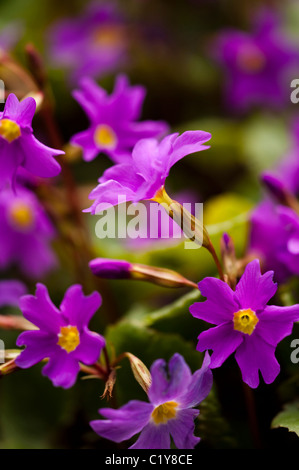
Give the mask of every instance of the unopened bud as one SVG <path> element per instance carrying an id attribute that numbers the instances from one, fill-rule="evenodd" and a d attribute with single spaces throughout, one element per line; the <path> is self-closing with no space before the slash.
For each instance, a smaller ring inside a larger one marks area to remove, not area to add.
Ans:
<path id="1" fill-rule="evenodd" d="M 165 287 L 177 288 L 180 287 L 186 287 L 198 288 L 196 284 L 181 275 L 175 271 L 163 268 L 156 267 L 135 263 L 130 263 L 126 261 L 101 258 L 98 258 L 91 261 L 89 264 L 90 269 L 96 276 L 108 279 L 130 279 L 150 282 Z"/>
<path id="2" fill-rule="evenodd" d="M 147 393 L 151 384 L 152 380 L 150 372 L 141 360 L 132 354 L 128 352 L 124 354 L 129 360 L 133 374 L 136 380 L 146 393 Z"/>

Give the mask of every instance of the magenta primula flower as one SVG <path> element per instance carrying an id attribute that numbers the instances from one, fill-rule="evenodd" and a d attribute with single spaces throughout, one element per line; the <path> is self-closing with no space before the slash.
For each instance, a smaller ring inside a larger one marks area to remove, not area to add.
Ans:
<path id="1" fill-rule="evenodd" d="M 295 76 L 298 69 L 299 50 L 287 37 L 282 31 L 278 14 L 270 10 L 264 9 L 256 14 L 254 28 L 252 32 L 230 29 L 223 31 L 215 41 L 214 54 L 226 70 L 225 96 L 228 107 L 242 112 L 253 106 L 264 105 L 277 108 L 289 103 L 289 91 L 291 79 Z"/>
<path id="2" fill-rule="evenodd" d="M 20 102 L 14 94 L 10 94 L 6 101 L 3 113 L 0 113 L 0 189 L 8 181 L 13 184 L 19 167 L 23 167 L 35 176 L 44 177 L 52 177 L 57 176 L 60 172 L 60 166 L 54 157 L 63 154 L 63 151 L 50 148 L 38 141 L 34 136 L 31 124 L 36 108 L 36 103 L 34 99 L 29 97 Z"/>
<path id="3" fill-rule="evenodd" d="M 28 331 L 21 333 L 17 340 L 17 346 L 27 346 L 16 359 L 16 365 L 21 368 L 28 368 L 47 358 L 50 360 L 42 369 L 43 375 L 48 376 L 55 386 L 69 388 L 75 383 L 80 367 L 80 363 L 91 365 L 97 361 L 101 351 L 105 344 L 104 338 L 100 335 L 89 330 L 88 325 L 90 320 L 101 304 L 101 296 L 97 291 L 88 296 L 84 296 L 81 285 L 73 285 L 66 292 L 59 309 L 53 304 L 49 296 L 47 288 L 41 284 L 37 284 L 36 295 L 23 296 L 20 301 L 20 307 L 25 318 L 39 328 L 38 330 Z"/>
<path id="4" fill-rule="evenodd" d="M 99 212 L 112 205 L 118 205 L 120 196 L 128 201 L 137 202 L 147 199 L 153 199 L 158 191 L 163 187 L 172 166 L 178 161 L 189 154 L 201 151 L 210 147 L 202 145 L 211 138 L 211 134 L 203 131 L 188 131 L 180 135 L 176 133 L 167 136 L 159 143 L 157 139 L 142 139 L 134 147 L 131 161 L 113 166 L 105 171 L 103 175 L 99 180 L 100 184 L 91 192 L 89 198 L 95 200 L 92 206 L 85 211 L 94 213 Z"/>
<path id="5" fill-rule="evenodd" d="M 55 236 L 55 230 L 50 219 L 34 194 L 25 188 L 18 187 L 16 194 L 10 189 L 5 189 L 0 192 L 0 269 L 6 269 L 12 266 L 16 265 L 25 275 L 36 279 L 42 277 L 56 266 L 56 257 L 51 247 L 51 243 Z"/>
<path id="6" fill-rule="evenodd" d="M 120 163 L 130 158 L 134 146 L 141 138 L 157 137 L 161 136 L 167 132 L 168 128 L 166 122 L 146 121 L 137 121 L 140 117 L 145 94 L 145 88 L 139 85 L 130 86 L 126 76 L 122 75 L 117 77 L 114 90 L 112 94 L 108 95 L 106 91 L 95 83 L 92 79 L 86 78 L 81 81 L 81 90 L 76 90 L 73 94 L 88 116 L 91 124 L 87 130 L 74 135 L 70 142 L 83 148 L 83 157 L 85 161 L 93 160 L 98 154 L 102 152 L 106 154 L 114 161 Z"/>
<path id="7" fill-rule="evenodd" d="M 155 361 L 151 367 L 152 383 L 148 392 L 148 396 L 150 403 L 134 400 L 117 410 L 109 408 L 100 409 L 99 412 L 106 420 L 93 420 L 90 424 L 94 431 L 102 437 L 117 442 L 127 440 L 141 431 L 140 435 L 136 442 L 130 449 L 170 449 L 170 436 L 178 449 L 193 449 L 200 439 L 194 436 L 194 419 L 199 415 L 199 410 L 193 408 L 206 398 L 212 388 L 212 373 L 209 367 L 210 357 L 206 352 L 202 367 L 192 375 L 190 369 L 181 355 L 176 353 L 170 360 L 167 372 L 165 360 L 161 359 Z"/>
<path id="8" fill-rule="evenodd" d="M 213 350 L 210 367 L 215 368 L 220 367 L 227 358 L 233 353 L 241 370 L 243 381 L 253 388 L 259 386 L 259 370 L 267 384 L 272 383 L 279 373 L 280 367 L 275 357 L 275 350 L 278 343 L 285 337 L 291 334 L 294 321 L 299 321 L 299 305 L 283 307 L 266 304 L 273 297 L 277 289 L 277 285 L 271 280 L 274 272 L 270 271 L 261 276 L 259 261 L 255 259 L 247 265 L 244 273 L 234 291 L 224 282 L 215 278 L 207 278 L 201 281 L 198 285 L 202 295 L 208 297 L 206 301 L 193 304 L 190 308 L 190 312 L 195 317 L 217 326 L 201 333 L 198 338 L 197 350 L 204 351 L 209 349 Z"/>
<path id="9" fill-rule="evenodd" d="M 101 3 L 95 2 L 88 5 L 87 9 L 77 18 L 70 18 L 59 21 L 51 28 L 49 40 L 50 46 L 50 55 L 54 63 L 69 70 L 73 82 L 77 82 L 80 78 L 87 76 L 99 78 L 117 70 L 124 65 L 127 60 L 127 55 L 128 43 L 124 19 L 112 2 Z"/>

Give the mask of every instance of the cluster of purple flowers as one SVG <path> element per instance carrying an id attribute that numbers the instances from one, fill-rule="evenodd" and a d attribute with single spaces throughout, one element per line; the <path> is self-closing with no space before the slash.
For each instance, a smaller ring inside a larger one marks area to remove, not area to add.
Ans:
<path id="1" fill-rule="evenodd" d="M 260 258 L 264 269 L 273 269 L 275 273 L 275 279 L 280 282 L 284 282 L 293 276 L 299 274 L 298 262 L 299 258 L 299 214 L 297 204 L 297 198 L 299 191 L 299 163 L 298 154 L 299 130 L 298 121 L 296 120 L 293 127 L 293 146 L 288 154 L 277 167 L 271 172 L 263 173 L 262 178 L 270 194 L 266 196 L 262 202 L 256 207 L 252 214 L 249 241 L 248 252 L 254 254 Z"/>
<path id="2" fill-rule="evenodd" d="M 254 16 L 252 32 L 232 29 L 225 30 L 220 33 L 212 47 L 215 58 L 225 70 L 225 101 L 228 108 L 239 112 L 243 112 L 255 106 L 261 106 L 279 109 L 289 102 L 289 88 L 291 80 L 298 70 L 298 63 L 299 53 L 298 49 L 287 36 L 282 27 L 279 13 L 269 9 L 264 9 Z"/>
<path id="3" fill-rule="evenodd" d="M 100 4 L 97 2 L 92 2 L 81 15 L 75 18 L 60 21 L 53 26 L 49 34 L 49 42 L 51 46 L 50 55 L 52 62 L 58 66 L 68 69 L 71 75 L 71 79 L 74 83 L 86 76 L 99 78 L 117 70 L 128 61 L 128 43 L 124 15 L 118 10 L 113 2 L 107 2 Z"/>
<path id="4" fill-rule="evenodd" d="M 158 359 L 152 365 L 148 375 L 147 402 L 133 400 L 118 409 L 102 408 L 98 411 L 104 419 L 92 420 L 90 426 L 101 437 L 119 443 L 140 434 L 130 449 L 170 449 L 172 439 L 177 449 L 193 449 L 200 441 L 195 432 L 195 420 L 199 413 L 197 407 L 210 393 L 213 381 L 212 370 L 219 367 L 233 354 L 241 371 L 243 381 L 251 388 L 259 387 L 261 373 L 265 384 L 271 384 L 281 371 L 275 353 L 278 343 L 291 334 L 294 323 L 299 321 L 299 305 L 286 306 L 268 305 L 278 289 L 275 281 L 282 282 L 292 275 L 299 275 L 299 214 L 296 196 L 299 191 L 298 122 L 295 127 L 295 147 L 275 175 L 264 175 L 264 180 L 272 194 L 253 211 L 248 254 L 254 257 L 235 279 L 235 285 L 230 284 L 228 276 L 203 278 L 198 285 L 199 292 L 207 300 L 194 303 L 189 309 L 192 316 L 212 326 L 198 336 L 197 351 L 205 353 L 201 368 L 192 373 L 184 358 L 176 352 L 167 365 L 164 359 Z M 52 31 L 53 55 L 57 62 L 68 66 L 80 87 L 72 94 L 89 118 L 90 126 L 72 137 L 70 143 L 81 148 L 84 161 L 89 162 L 104 152 L 113 163 L 103 174 L 89 196 L 94 204 L 84 211 L 96 214 L 119 202 L 119 196 L 133 203 L 146 200 L 168 205 L 170 200 L 164 190 L 172 167 L 184 157 L 206 150 L 211 133 L 200 130 L 170 133 L 166 122 L 140 120 L 145 93 L 144 87 L 130 84 L 125 74 L 116 78 L 114 90 L 110 95 L 92 79 L 114 70 L 126 58 L 126 45 L 123 41 L 124 22 L 113 7 L 93 4 L 83 17 L 58 24 Z M 36 110 L 34 98 L 19 99 L 11 93 L 0 116 L 0 271 L 16 267 L 29 278 L 38 279 L 46 275 L 58 263 L 50 244 L 57 234 L 54 224 L 36 195 L 22 179 L 22 172 L 41 178 L 54 178 L 60 173 L 60 166 L 56 159 L 64 152 L 49 147 L 37 140 L 32 130 L 32 120 Z M 67 389 L 74 385 L 80 371 L 87 367 L 101 368 L 99 358 L 106 345 L 105 338 L 87 327 L 101 305 L 101 295 L 96 291 L 85 297 L 81 284 L 73 285 L 67 289 L 59 308 L 54 305 L 44 284 L 37 283 L 35 295 L 28 295 L 26 286 L 15 280 L 0 281 L 0 305 L 18 305 L 32 329 L 22 332 L 17 339 L 17 347 L 24 347 L 15 360 L 16 367 L 26 369 L 44 361 L 42 374 L 48 377 L 55 386 Z M 254 33 L 230 31 L 221 35 L 217 43 L 218 58 L 226 68 L 229 105 L 240 110 L 262 104 L 279 106 L 285 102 L 284 87 L 286 73 L 298 60 L 299 54 L 280 32 L 278 19 L 267 11 L 258 17 Z M 147 267 L 122 260 L 97 259 L 91 261 L 89 266 L 94 275 L 111 279 L 143 279 L 168 287 L 197 286 L 173 271 Z"/>

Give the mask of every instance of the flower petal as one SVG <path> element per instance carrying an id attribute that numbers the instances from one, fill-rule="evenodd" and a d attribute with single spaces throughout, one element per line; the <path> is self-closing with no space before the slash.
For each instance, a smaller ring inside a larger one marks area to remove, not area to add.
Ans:
<path id="1" fill-rule="evenodd" d="M 168 167 L 169 169 L 178 161 L 187 155 L 204 150 L 209 148 L 209 146 L 204 146 L 203 144 L 211 139 L 211 134 L 207 132 L 201 131 L 187 131 L 182 134 L 173 142 L 173 146 L 171 156 L 169 160 Z"/>
<path id="2" fill-rule="evenodd" d="M 210 366 L 211 360 L 207 351 L 201 368 L 194 373 L 191 379 L 191 381 L 188 387 L 186 387 L 186 393 L 181 397 L 180 402 L 180 406 L 184 408 L 190 408 L 196 406 L 203 400 L 207 397 L 210 392 L 213 382 L 213 375 Z"/>
<path id="3" fill-rule="evenodd" d="M 243 275 L 236 287 L 235 297 L 242 309 L 250 308 L 254 311 L 264 309 L 267 303 L 274 295 L 277 289 L 277 284 L 272 281 L 274 273 L 273 271 L 269 271 L 262 275 L 261 276 L 259 260 L 255 259 L 247 265 Z"/>
<path id="4" fill-rule="evenodd" d="M 227 323 L 210 329 L 201 333 L 198 338 L 198 343 L 196 349 L 200 351 L 204 351 L 208 349 L 212 349 L 213 353 L 211 359 L 210 367 L 215 368 L 220 367 L 223 363 L 240 345 L 243 341 L 243 334 L 233 329 L 233 323 Z"/>
<path id="5" fill-rule="evenodd" d="M 168 424 L 168 428 L 171 435 L 178 450 L 179 449 L 193 449 L 200 440 L 200 438 L 194 436 L 194 431 L 195 425 L 194 420 L 199 413 L 199 410 L 189 409 L 184 409 L 178 411 L 175 419 L 170 419 L 167 424 Z"/>
<path id="6" fill-rule="evenodd" d="M 234 293 L 230 287 L 224 282 L 218 279 L 207 277 L 198 284 L 199 289 L 204 297 L 207 297 L 207 300 L 203 302 L 197 302 L 190 306 L 190 313 L 196 318 L 198 318 L 210 323 L 218 325 L 225 322 L 232 321 L 234 312 L 238 311 L 239 308 L 237 303 L 234 299 Z"/>
<path id="7" fill-rule="evenodd" d="M 156 406 L 160 405 L 160 404 L 173 399 L 177 399 L 185 392 L 186 388 L 190 382 L 192 375 L 189 367 L 186 363 L 184 359 L 180 354 L 175 353 L 169 362 L 168 371 L 168 375 L 166 369 L 166 363 L 164 360 L 160 359 L 154 362 L 151 368 L 152 383 L 149 389 L 148 394 L 150 401 Z"/>
<path id="8" fill-rule="evenodd" d="M 267 343 L 256 334 L 252 334 L 251 336 L 246 337 L 245 341 L 240 346 L 236 352 L 235 357 L 238 364 L 241 370 L 243 381 L 248 384 L 252 388 L 256 388 L 259 384 L 259 369 L 263 376 L 265 383 L 269 384 L 272 383 L 280 372 L 280 367 L 275 357 L 275 347 Z"/>
<path id="9" fill-rule="evenodd" d="M 118 442 L 129 439 L 140 431 L 146 426 L 150 419 L 151 414 L 153 410 L 153 406 L 148 403 L 134 400 L 116 410 L 107 408 L 98 410 L 107 420 L 95 420 L 90 422 L 92 429 L 103 438 Z"/>
<path id="10" fill-rule="evenodd" d="M 299 305 L 295 305 L 288 307 L 271 306 L 266 306 L 263 312 L 259 316 L 259 321 L 256 327 L 256 333 L 265 341 L 270 345 L 275 346 L 284 338 L 292 333 L 293 326 L 294 322 L 299 321 Z"/>
<path id="11" fill-rule="evenodd" d="M 74 357 L 79 361 L 87 365 L 91 365 L 95 363 L 98 359 L 101 351 L 105 345 L 105 339 L 100 335 L 96 333 L 88 331 L 84 331 L 80 333 L 80 343 L 76 349 L 73 353 Z"/>
<path id="12" fill-rule="evenodd" d="M 36 364 L 46 358 L 50 357 L 57 348 L 56 344 L 57 342 L 55 337 L 51 334 L 42 331 L 36 330 L 34 331 L 26 331 L 20 334 L 16 342 L 17 346 L 21 346 L 26 345 L 26 349 L 22 351 L 15 361 L 18 367 L 23 368 L 28 368 Z"/>
<path id="13" fill-rule="evenodd" d="M 20 300 L 20 308 L 23 313 L 24 317 L 35 325 L 42 330 L 56 334 L 58 334 L 60 328 L 63 324 L 60 312 L 51 301 L 47 288 L 42 284 L 37 284 L 36 292 L 35 296 L 31 295 L 24 296 Z"/>
<path id="14" fill-rule="evenodd" d="M 130 447 L 130 449 L 170 449 L 170 436 L 167 424 L 163 424 L 157 425 L 149 423 L 143 430 L 135 444 Z"/>
<path id="15" fill-rule="evenodd" d="M 78 362 L 71 353 L 69 355 L 66 351 L 59 350 L 50 357 L 49 361 L 42 370 L 42 374 L 48 377 L 52 382 L 54 386 L 66 388 L 66 389 L 72 387 L 76 381 L 80 366 Z"/>
<path id="16" fill-rule="evenodd" d="M 70 287 L 66 292 L 60 306 L 60 310 L 65 320 L 68 325 L 77 326 L 79 330 L 88 325 L 89 321 L 101 305 L 102 300 L 100 294 L 97 292 L 93 292 L 90 296 L 85 296 L 82 290 L 82 286 L 78 284 Z"/>
<path id="17" fill-rule="evenodd" d="M 22 141 L 22 145 L 23 153 L 25 157 L 23 165 L 25 169 L 37 176 L 42 177 L 55 177 L 60 173 L 61 169 L 59 163 L 55 160 L 54 156 L 58 156 L 64 154 L 63 151 L 50 148 L 40 142 L 31 134 L 23 132 L 21 137 Z"/>
<path id="18" fill-rule="evenodd" d="M 91 129 L 89 129 L 78 133 L 71 138 L 71 144 L 76 145 L 82 148 L 83 150 L 83 159 L 88 162 L 91 161 L 97 157 L 97 156 L 100 152 L 99 150 L 96 146 L 94 140 L 94 135 Z"/>
<path id="19" fill-rule="evenodd" d="M 105 182 L 100 184 L 90 193 L 89 198 L 95 200 L 95 201 L 89 209 L 84 210 L 84 212 L 90 212 L 93 214 L 98 214 L 105 210 L 109 209 L 112 206 L 118 205 L 120 201 L 123 202 L 129 202 L 133 200 L 135 196 L 135 192 L 130 189 L 122 185 L 116 181 L 109 180 Z"/>

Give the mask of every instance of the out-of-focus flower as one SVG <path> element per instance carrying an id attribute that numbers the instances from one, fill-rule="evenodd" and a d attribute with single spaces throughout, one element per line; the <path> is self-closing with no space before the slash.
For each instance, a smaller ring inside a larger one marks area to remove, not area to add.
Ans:
<path id="1" fill-rule="evenodd" d="M 0 188 L 4 186 L 6 182 L 14 183 L 18 168 L 23 167 L 34 175 L 41 177 L 52 177 L 57 176 L 60 172 L 60 166 L 54 157 L 63 154 L 63 151 L 50 148 L 41 143 L 34 137 L 31 125 L 36 107 L 35 99 L 29 97 L 20 102 L 14 94 L 10 94 L 6 101 L 3 113 L 0 113 Z"/>
<path id="2" fill-rule="evenodd" d="M 12 306 L 19 307 L 19 300 L 21 296 L 27 295 L 27 287 L 21 282 L 17 280 L 2 280 L 0 283 L 0 307 L 7 306 L 7 305 Z"/>
<path id="3" fill-rule="evenodd" d="M 270 271 L 261 276 L 259 261 L 255 259 L 247 265 L 244 273 L 234 291 L 224 282 L 215 278 L 207 278 L 201 281 L 198 286 L 203 296 L 207 297 L 206 302 L 197 302 L 190 307 L 190 312 L 195 317 L 217 326 L 201 333 L 198 338 L 197 350 L 204 351 L 209 349 L 213 350 L 210 367 L 215 368 L 220 367 L 229 356 L 234 353 L 237 362 L 241 370 L 243 381 L 253 388 L 259 386 L 259 370 L 267 384 L 272 383 L 279 373 L 280 367 L 275 356 L 275 350 L 278 343 L 285 337 L 291 334 L 294 321 L 299 321 L 299 305 L 294 305 L 290 307 L 282 307 L 266 304 L 274 295 L 278 286 L 271 280 L 274 272 Z"/>
<path id="4" fill-rule="evenodd" d="M 55 267 L 56 263 L 56 258 L 50 245 L 55 235 L 55 230 L 48 216 L 33 193 L 23 188 L 18 188 L 17 195 L 10 189 L 1 190 L 0 195 L 0 224 L 1 228 L 0 235 L 0 269 L 5 269 L 15 264 L 25 275 L 36 279 L 41 277 Z"/>
<path id="5" fill-rule="evenodd" d="M 253 254 L 260 259 L 264 271 L 273 270 L 276 282 L 285 282 L 292 274 L 285 262 L 283 254 L 286 250 L 287 244 L 287 234 L 282 224 L 279 213 L 279 209 L 280 205 L 276 204 L 270 199 L 264 199 L 255 209 L 251 214 L 250 223 L 249 241 L 247 250 L 249 255 Z"/>
<path id="6" fill-rule="evenodd" d="M 20 307 L 25 318 L 40 329 L 24 332 L 17 338 L 17 346 L 27 346 L 16 359 L 16 365 L 21 368 L 28 368 L 48 357 L 49 361 L 42 369 L 43 375 L 48 376 L 55 386 L 68 388 L 74 385 L 80 368 L 79 362 L 89 365 L 96 363 L 102 348 L 106 345 L 102 336 L 89 330 L 88 325 L 90 320 L 101 304 L 101 297 L 99 293 L 95 292 L 88 296 L 84 296 L 81 285 L 73 285 L 66 292 L 59 309 L 53 304 L 49 296 L 47 288 L 41 284 L 37 284 L 36 295 L 23 296 L 20 301 Z"/>
<path id="7" fill-rule="evenodd" d="M 105 171 L 103 175 L 99 180 L 100 184 L 92 191 L 89 197 L 95 201 L 91 207 L 85 211 L 94 213 L 99 212 L 112 205 L 117 205 L 119 201 L 119 194 L 128 201 L 137 202 L 147 199 L 153 199 L 159 190 L 163 188 L 167 177 L 172 166 L 178 161 L 189 154 L 201 151 L 210 147 L 202 145 L 211 138 L 211 134 L 203 131 L 188 131 L 180 135 L 176 133 L 167 136 L 160 143 L 155 139 L 142 139 L 135 146 L 132 153 L 132 160 L 129 162 L 115 165 Z"/>
<path id="8" fill-rule="evenodd" d="M 263 10 L 256 15 L 254 27 L 252 32 L 248 32 L 236 30 L 227 30 L 222 32 L 216 40 L 214 46 L 216 59 L 226 68 L 225 98 L 228 107 L 242 112 L 253 106 L 265 105 L 272 108 L 279 108 L 289 102 L 289 86 L 291 79 L 298 68 L 299 51 L 288 39 L 286 34 L 282 32 L 278 15 L 269 10 Z"/>
<path id="9" fill-rule="evenodd" d="M 80 17 L 63 20 L 53 25 L 49 34 L 50 54 L 53 62 L 58 65 L 68 69 L 71 73 L 71 78 L 73 82 L 77 82 L 82 77 L 87 76 L 98 78 L 118 70 L 127 62 L 128 38 L 126 27 L 123 17 L 112 2 L 108 2 L 101 4 L 93 2 Z"/>
<path id="10" fill-rule="evenodd" d="M 87 161 L 93 160 L 100 152 L 106 153 L 114 162 L 122 163 L 131 157 L 133 147 L 141 138 L 160 137 L 168 131 L 168 126 L 165 122 L 149 121 L 137 121 L 140 117 L 145 94 L 145 89 L 141 86 L 130 86 L 126 76 L 122 75 L 117 77 L 114 90 L 112 94 L 108 95 L 106 91 L 95 83 L 92 79 L 86 78 L 81 82 L 81 90 L 77 90 L 73 94 L 76 99 L 85 111 L 89 118 L 91 123 L 90 128 L 73 136 L 70 142 L 83 148 L 83 159 Z"/>
<path id="11" fill-rule="evenodd" d="M 190 370 L 183 357 L 177 353 L 170 360 L 167 373 L 165 360 L 160 359 L 154 362 L 151 368 L 152 382 L 148 392 L 150 403 L 134 400 L 117 410 L 108 408 L 100 409 L 99 413 L 106 419 L 91 421 L 91 426 L 97 434 L 107 439 L 117 442 L 127 440 L 141 431 L 140 435 L 135 444 L 129 448 L 134 449 L 170 449 L 170 435 L 178 449 L 193 449 L 200 439 L 194 436 L 194 420 L 200 411 L 192 408 L 199 404 L 210 392 L 212 385 L 212 373 L 209 367 L 210 357 L 206 354 L 202 367 L 192 375 Z"/>

